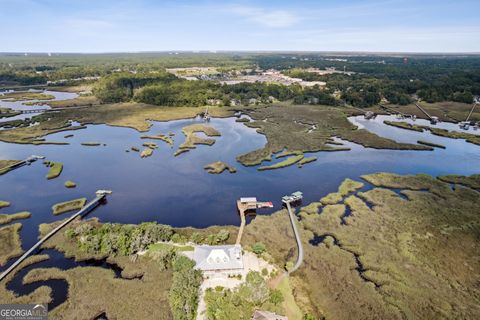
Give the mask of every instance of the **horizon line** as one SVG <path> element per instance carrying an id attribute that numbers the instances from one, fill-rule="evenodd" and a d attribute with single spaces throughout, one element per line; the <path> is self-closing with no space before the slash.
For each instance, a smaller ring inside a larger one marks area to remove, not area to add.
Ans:
<path id="1" fill-rule="evenodd" d="M 377 55 L 386 54 L 401 54 L 424 55 L 480 55 L 480 51 L 410 51 L 359 51 L 351 50 L 353 51 L 345 50 L 192 50 L 173 50 L 150 50 L 128 51 L 83 51 L 85 52 L 77 51 L 0 51 L 0 55 L 11 54 L 17 54 L 21 55 L 30 54 L 78 54 L 88 55 L 103 54 L 133 54 L 156 53 L 237 53 L 283 53 L 287 54 L 298 53 L 308 53 L 313 54 L 317 53 L 334 54 L 373 54 Z"/>

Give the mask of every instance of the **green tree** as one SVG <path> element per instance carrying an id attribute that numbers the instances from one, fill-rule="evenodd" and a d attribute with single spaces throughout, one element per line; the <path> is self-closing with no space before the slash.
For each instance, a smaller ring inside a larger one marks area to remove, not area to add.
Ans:
<path id="1" fill-rule="evenodd" d="M 172 312 L 174 320 L 191 320 L 195 319 L 197 306 L 198 306 L 198 294 L 202 279 L 201 271 L 193 269 L 195 263 L 188 258 L 178 255 L 173 262 L 173 269 L 174 271 L 172 285 L 169 292 L 169 302 Z"/>
<path id="2" fill-rule="evenodd" d="M 192 242 L 198 244 L 202 242 L 203 240 L 203 238 L 200 233 L 196 232 L 195 232 L 191 235 L 190 240 Z"/>
<path id="3" fill-rule="evenodd" d="M 230 234 L 228 230 L 222 229 L 216 234 L 216 243 L 222 243 L 229 239 Z"/>
<path id="4" fill-rule="evenodd" d="M 266 250 L 266 246 L 261 242 L 257 242 L 252 246 L 252 250 L 255 254 L 259 255 L 265 252 Z"/>
<path id="5" fill-rule="evenodd" d="M 269 301 L 275 305 L 277 305 L 281 304 L 284 300 L 284 299 L 283 295 L 281 291 L 277 289 L 271 291 Z"/>
<path id="6" fill-rule="evenodd" d="M 258 306 L 268 300 L 270 292 L 268 287 L 262 275 L 258 272 L 251 271 L 247 275 L 245 284 L 242 284 L 238 292 L 241 295 L 242 299 L 251 303 Z"/>

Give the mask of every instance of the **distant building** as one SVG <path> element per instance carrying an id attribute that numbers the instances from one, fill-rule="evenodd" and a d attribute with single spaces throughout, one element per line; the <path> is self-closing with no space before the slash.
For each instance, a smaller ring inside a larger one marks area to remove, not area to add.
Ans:
<path id="1" fill-rule="evenodd" d="M 196 263 L 195 268 L 203 271 L 205 275 L 220 273 L 228 275 L 234 275 L 241 274 L 244 268 L 242 250 L 240 245 L 207 246 L 205 246 L 196 246 L 193 255 L 193 259 Z"/>
<path id="2" fill-rule="evenodd" d="M 256 310 L 252 318 L 252 320 L 287 320 L 289 319 L 285 316 L 278 315 L 274 313 L 266 311 L 264 311 Z"/>

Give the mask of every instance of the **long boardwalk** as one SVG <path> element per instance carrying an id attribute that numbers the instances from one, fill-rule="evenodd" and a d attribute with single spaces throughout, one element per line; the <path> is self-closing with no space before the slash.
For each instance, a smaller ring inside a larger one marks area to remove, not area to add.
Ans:
<path id="1" fill-rule="evenodd" d="M 41 239 L 32 247 L 26 252 L 14 263 L 0 275 L 0 281 L 4 279 L 8 275 L 31 254 L 36 250 L 46 241 L 50 238 L 60 230 L 81 215 L 89 212 L 99 205 L 100 201 L 104 199 L 108 193 L 112 192 L 105 190 L 100 190 L 96 192 L 96 198 L 88 203 L 88 204 L 79 211 L 63 222 L 51 231 Z"/>
<path id="2" fill-rule="evenodd" d="M 297 244 L 298 252 L 298 257 L 296 263 L 292 269 L 288 271 L 289 274 L 295 271 L 300 267 L 303 262 L 304 254 L 303 247 L 298 229 L 296 223 L 296 219 L 294 214 L 293 214 L 290 202 L 285 202 L 287 208 L 294 233 Z"/>
<path id="3" fill-rule="evenodd" d="M 46 112 L 46 111 L 51 109 L 44 108 L 40 109 L 41 108 L 37 109 L 33 109 L 21 110 L 19 111 L 23 114 L 40 113 Z"/>
<path id="4" fill-rule="evenodd" d="M 237 206 L 241 220 L 241 223 L 238 234 L 237 233 L 236 245 L 239 245 L 241 241 L 244 229 L 246 222 L 245 213 L 248 209 L 248 207 L 246 205 L 242 204 L 240 200 L 237 201 Z"/>
<path id="5" fill-rule="evenodd" d="M 34 162 L 40 159 L 44 159 L 46 157 L 33 155 L 24 160 L 22 160 L 12 164 L 12 165 L 1 168 L 3 170 L 5 170 L 5 172 L 21 167 L 25 165 L 29 165 Z"/>
<path id="6" fill-rule="evenodd" d="M 38 113 L 49 113 L 61 111 L 65 110 L 80 109 L 87 108 L 93 106 L 90 104 L 88 105 L 81 105 L 68 107 L 50 108 L 41 108 L 22 110 L 17 110 L 19 111 L 23 114 Z"/>

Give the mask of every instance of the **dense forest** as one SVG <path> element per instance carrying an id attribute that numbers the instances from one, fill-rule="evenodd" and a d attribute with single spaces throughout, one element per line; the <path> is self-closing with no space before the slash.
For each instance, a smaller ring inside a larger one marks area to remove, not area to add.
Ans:
<path id="1" fill-rule="evenodd" d="M 66 85 L 84 82 L 95 82 L 95 94 L 104 102 L 136 101 L 159 105 L 183 105 L 196 106 L 208 104 L 222 105 L 264 103 L 275 101 L 292 101 L 297 104 L 350 105 L 361 107 L 368 107 L 379 103 L 384 99 L 393 104 L 407 104 L 418 98 L 428 102 L 451 101 L 471 103 L 476 95 L 480 95 L 480 56 L 434 56 L 430 55 L 390 56 L 367 55 L 361 56 L 330 55 L 309 53 L 299 54 L 209 53 L 165 52 L 161 53 L 118 54 L 94 54 L 90 55 L 70 54 L 55 55 L 38 54 L 34 55 L 8 54 L 0 55 L 0 86 L 61 84 Z M 255 73 L 255 69 L 277 69 L 289 76 L 310 81 L 323 81 L 327 83 L 326 87 L 303 88 L 297 85 L 288 86 L 263 83 L 242 83 L 228 86 L 212 80 L 186 81 L 166 72 L 164 68 L 187 67 L 202 66 L 215 67 L 218 71 L 226 73 L 233 70 Z M 305 70 L 311 68 L 323 69 L 332 67 L 352 74 L 337 73 L 321 75 Z"/>
<path id="2" fill-rule="evenodd" d="M 333 58 L 316 60 L 311 58 L 303 58 L 309 60 L 287 59 L 261 59 L 258 65 L 262 68 L 276 68 L 283 70 L 285 74 L 311 81 L 326 81 L 330 90 L 338 90 L 342 92 L 342 97 L 347 103 L 362 107 L 378 103 L 382 97 L 395 104 L 407 104 L 411 102 L 413 94 L 428 102 L 453 101 L 471 103 L 474 95 L 480 95 L 480 57 L 465 57 L 461 58 L 449 57 L 421 57 L 399 58 L 377 57 L 349 57 L 338 61 Z M 346 70 L 355 73 L 351 75 L 338 74 L 322 75 L 304 71 L 304 68 L 321 68 L 334 67 L 338 70 Z"/>
<path id="3" fill-rule="evenodd" d="M 221 84 L 214 81 L 190 81 L 177 78 L 167 73 L 158 73 L 153 76 L 149 74 L 117 74 L 105 77 L 98 81 L 93 93 L 104 102 L 124 102 L 133 100 L 139 102 L 156 105 L 171 106 L 193 106 L 214 105 L 228 106 L 241 104 L 246 105 L 292 100 L 298 104 L 313 104 L 336 105 L 340 103 L 328 92 L 317 86 L 306 88 L 296 85 L 287 86 L 278 84 L 256 82 L 256 83 Z"/>

